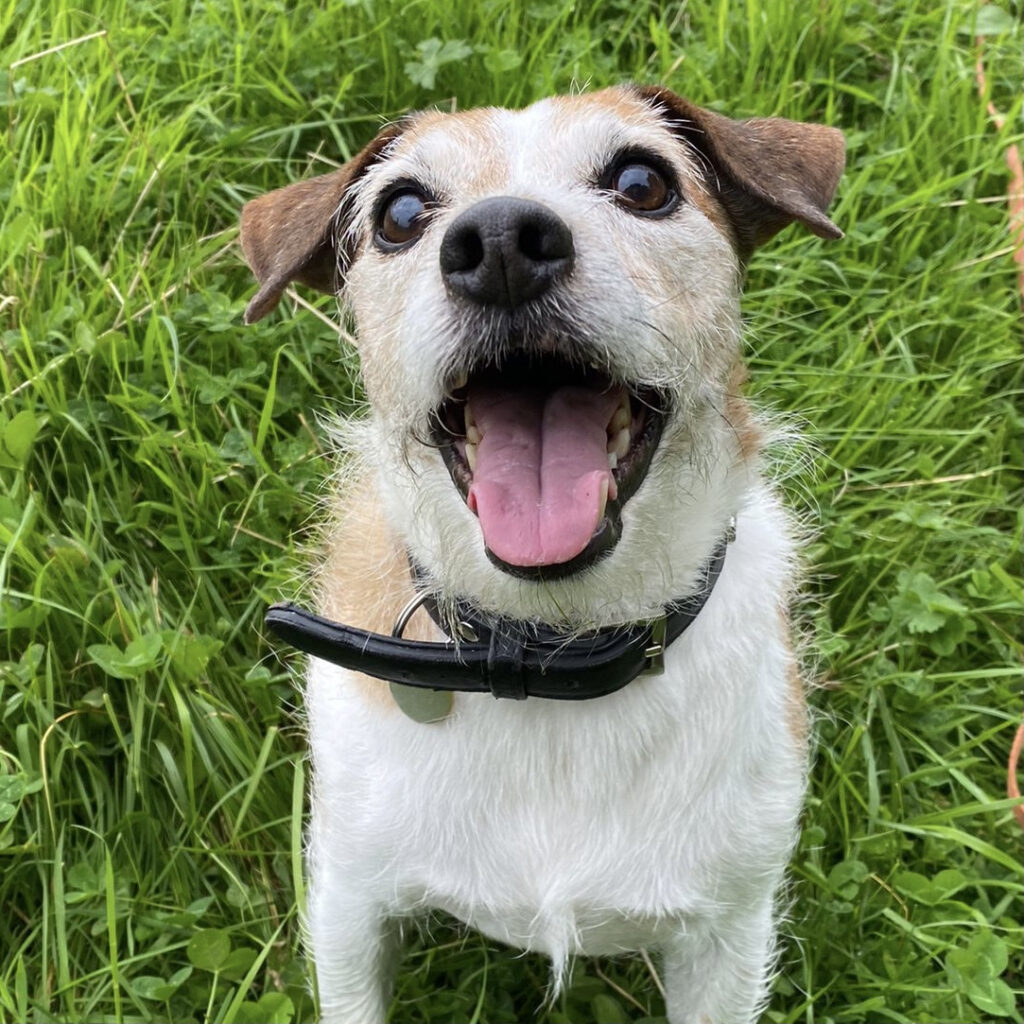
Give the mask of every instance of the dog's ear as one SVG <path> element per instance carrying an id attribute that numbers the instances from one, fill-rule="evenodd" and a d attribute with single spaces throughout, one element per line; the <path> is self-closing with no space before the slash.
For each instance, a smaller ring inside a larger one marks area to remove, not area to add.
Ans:
<path id="1" fill-rule="evenodd" d="M 244 319 L 248 325 L 272 312 L 290 282 L 296 281 L 328 293 L 335 293 L 339 285 L 339 255 L 336 247 L 341 228 L 337 219 L 346 190 L 370 166 L 379 159 L 389 143 L 400 135 L 405 125 L 401 122 L 385 128 L 353 158 L 334 172 L 281 188 L 246 203 L 242 210 L 240 235 L 243 252 L 261 287 L 246 308 Z"/>
<path id="2" fill-rule="evenodd" d="M 714 173 L 708 179 L 727 213 L 735 232 L 741 258 L 746 260 L 752 251 L 793 221 L 799 221 L 821 238 L 842 238 L 843 232 L 825 215 L 845 165 L 845 139 L 840 131 L 830 127 L 775 118 L 760 118 L 738 121 L 700 107 L 662 87 L 638 87 L 639 95 L 664 113 L 670 129 L 701 154 Z"/>

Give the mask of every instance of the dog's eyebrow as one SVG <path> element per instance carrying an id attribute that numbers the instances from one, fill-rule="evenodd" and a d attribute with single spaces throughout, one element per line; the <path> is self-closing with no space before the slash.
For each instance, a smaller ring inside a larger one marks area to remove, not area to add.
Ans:
<path id="1" fill-rule="evenodd" d="M 677 143 L 669 137 L 668 142 L 663 148 L 652 145 L 648 137 L 641 140 L 623 139 L 621 143 L 610 147 L 604 151 L 606 155 L 598 161 L 597 166 L 602 170 L 618 162 L 625 160 L 652 160 L 676 169 L 677 165 L 688 163 L 689 154 L 684 150 L 681 154 Z"/>
<path id="2" fill-rule="evenodd" d="M 664 146 L 656 145 L 648 135 L 638 138 L 625 135 L 588 161 L 585 177 L 588 183 L 600 188 L 602 180 L 617 166 L 629 162 L 648 163 L 673 177 L 678 188 L 683 191 L 691 185 L 700 183 L 700 168 L 695 164 L 694 155 L 687 147 L 680 146 L 670 135 L 666 134 Z"/>

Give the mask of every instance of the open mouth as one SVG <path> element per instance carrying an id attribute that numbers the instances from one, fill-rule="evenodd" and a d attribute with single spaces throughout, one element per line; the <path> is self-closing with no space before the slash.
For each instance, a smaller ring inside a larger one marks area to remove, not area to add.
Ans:
<path id="1" fill-rule="evenodd" d="M 480 522 L 486 552 L 493 563 L 513 575 L 533 579 L 557 579 L 581 570 L 612 551 L 621 534 L 621 508 L 643 482 L 661 437 L 668 398 L 654 388 L 617 381 L 599 370 L 581 367 L 552 356 L 532 358 L 523 354 L 500 363 L 481 366 L 451 382 L 448 399 L 435 411 L 434 437 L 454 483 Z"/>

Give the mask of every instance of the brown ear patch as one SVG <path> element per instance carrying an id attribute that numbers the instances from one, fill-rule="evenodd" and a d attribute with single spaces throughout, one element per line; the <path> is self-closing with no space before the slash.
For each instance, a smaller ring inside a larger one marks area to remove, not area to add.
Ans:
<path id="1" fill-rule="evenodd" d="M 752 251 L 792 221 L 798 221 L 822 238 L 841 238 L 843 233 L 826 214 L 845 165 L 845 141 L 841 132 L 830 127 L 775 118 L 735 120 L 700 107 L 660 86 L 637 87 L 636 93 L 667 115 L 669 127 L 705 158 L 713 171 L 708 180 L 729 216 L 741 258 L 746 259 Z"/>
<path id="2" fill-rule="evenodd" d="M 381 157 L 387 146 L 404 131 L 405 121 L 386 127 L 351 160 L 336 171 L 278 189 L 245 204 L 242 211 L 240 237 L 244 255 L 260 284 L 259 290 L 246 308 L 245 323 L 253 323 L 272 311 L 291 282 L 296 281 L 330 294 L 338 289 L 337 215 L 347 188 Z"/>

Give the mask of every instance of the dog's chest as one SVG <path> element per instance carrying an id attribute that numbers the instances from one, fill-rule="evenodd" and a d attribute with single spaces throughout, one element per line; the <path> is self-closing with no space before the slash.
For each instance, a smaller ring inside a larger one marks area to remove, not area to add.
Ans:
<path id="1" fill-rule="evenodd" d="M 656 943 L 659 932 L 683 916 L 702 916 L 724 903 L 742 899 L 747 879 L 783 867 L 803 786 L 798 753 L 786 745 L 762 744 L 756 737 L 737 734 L 747 720 L 765 723 L 764 709 L 742 715 L 736 686 L 689 676 L 677 669 L 658 679 L 638 681 L 620 695 L 580 704 L 534 701 L 514 704 L 480 696 L 459 699 L 454 717 L 438 726 L 417 725 L 396 715 L 362 714 L 333 670 L 323 665 L 313 676 L 310 697 L 318 712 L 313 742 L 321 793 L 346 793 L 346 815 L 337 821 L 334 843 L 345 848 L 356 836 L 350 868 L 371 887 L 382 882 L 396 913 L 435 907 L 447 910 L 494 938 L 559 957 L 572 952 L 609 953 Z M 747 816 L 763 790 L 772 794 L 754 820 Z M 765 686 L 752 685 L 747 701 L 761 702 Z M 325 711 L 334 724 L 329 738 L 319 730 Z"/>
<path id="2" fill-rule="evenodd" d="M 524 729 L 519 736 L 481 733 L 481 746 L 454 767 L 434 795 L 407 779 L 407 794 L 427 807 L 418 828 L 396 860 L 396 875 L 406 901 L 443 908 L 494 938 L 555 956 L 565 952 L 611 953 L 649 943 L 654 920 L 695 908 L 702 901 L 706 869 L 696 848 L 680 840 L 680 832 L 691 832 L 701 809 L 684 805 L 687 771 L 666 772 L 666 758 L 679 753 L 663 736 L 646 735 L 619 720 L 620 734 L 610 738 L 606 723 L 577 723 L 577 728 Z M 416 811 L 407 803 L 405 820 Z"/>

